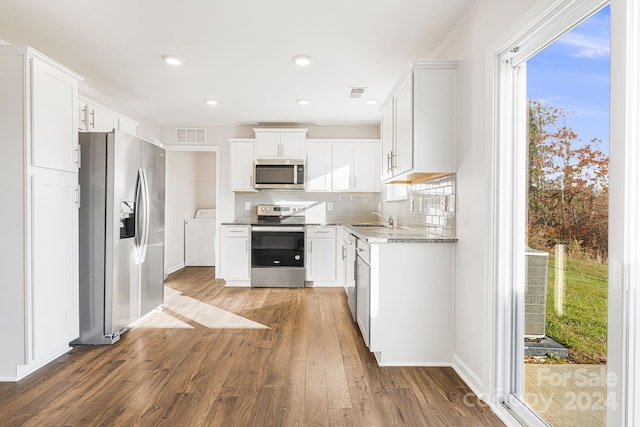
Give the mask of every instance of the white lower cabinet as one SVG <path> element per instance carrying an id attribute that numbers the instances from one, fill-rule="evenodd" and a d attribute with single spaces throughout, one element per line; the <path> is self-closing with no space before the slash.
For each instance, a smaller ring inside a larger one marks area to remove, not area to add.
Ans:
<path id="1" fill-rule="evenodd" d="M 340 259 L 341 259 L 341 274 L 342 280 L 347 296 L 347 301 L 351 315 L 354 321 L 356 320 L 356 246 L 357 242 L 355 236 L 354 236 L 343 228 L 342 231 L 342 247 Z"/>
<path id="2" fill-rule="evenodd" d="M 92 100 L 80 95 L 78 110 L 78 130 L 84 132 L 110 132 L 115 129 L 120 130 L 132 135 L 136 135 L 138 123 L 108 108 L 103 106 Z"/>
<path id="3" fill-rule="evenodd" d="M 250 286 L 250 226 L 246 225 L 221 225 L 220 250 L 220 267 L 218 272 L 219 276 L 225 280 L 229 286 Z"/>
<path id="4" fill-rule="evenodd" d="M 306 280 L 316 286 L 340 286 L 338 279 L 337 238 L 337 227 L 306 227 L 306 239 L 305 243 L 306 251 Z"/>
<path id="5" fill-rule="evenodd" d="M 356 261 L 356 321 L 359 327 L 365 343 L 370 348 L 371 303 L 371 277 L 370 254 L 370 246 L 361 240 L 357 240 L 356 245 L 356 250 L 357 254 Z"/>
<path id="6" fill-rule="evenodd" d="M 358 264 L 357 302 L 359 319 L 358 324 L 370 350 L 374 353 L 380 366 L 450 366 L 453 362 L 453 287 L 453 265 L 454 243 L 383 243 L 370 245 L 370 264 L 367 272 Z"/>
<path id="7" fill-rule="evenodd" d="M 79 336 L 78 289 L 78 202 L 77 174 L 45 173 L 33 175 L 32 208 L 34 213 L 32 227 L 32 265 L 33 285 L 31 289 L 31 299 L 33 306 L 33 331 L 31 355 L 34 360 L 53 354 L 63 346 Z"/>

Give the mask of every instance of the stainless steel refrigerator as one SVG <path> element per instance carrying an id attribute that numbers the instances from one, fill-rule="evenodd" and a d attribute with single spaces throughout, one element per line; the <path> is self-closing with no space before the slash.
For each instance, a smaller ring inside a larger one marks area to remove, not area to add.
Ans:
<path id="1" fill-rule="evenodd" d="M 80 252 L 80 293 L 80 338 L 73 343 L 86 344 L 114 344 L 131 324 L 163 303 L 165 207 L 165 174 L 166 158 L 164 149 L 134 136 L 116 130 L 108 133 L 80 133 L 81 163 L 79 174 L 81 201 L 79 224 Z"/>

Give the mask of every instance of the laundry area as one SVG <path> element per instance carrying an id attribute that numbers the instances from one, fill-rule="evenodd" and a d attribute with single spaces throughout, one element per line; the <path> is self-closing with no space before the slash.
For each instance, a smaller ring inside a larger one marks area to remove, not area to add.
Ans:
<path id="1" fill-rule="evenodd" d="M 216 210 L 212 208 L 197 209 L 194 218 L 185 220 L 184 225 L 185 247 L 184 251 L 185 261 L 185 266 L 215 266 L 215 236 Z"/>
<path id="2" fill-rule="evenodd" d="M 176 271 L 186 266 L 215 266 L 216 216 L 216 152 L 188 151 L 173 151 L 169 150 L 167 156 L 166 248 L 165 261 L 168 272 Z"/>

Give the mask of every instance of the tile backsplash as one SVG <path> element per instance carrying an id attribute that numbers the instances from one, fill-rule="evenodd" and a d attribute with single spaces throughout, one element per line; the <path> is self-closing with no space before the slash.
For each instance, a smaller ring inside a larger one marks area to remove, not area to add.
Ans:
<path id="1" fill-rule="evenodd" d="M 410 185 L 408 189 L 408 197 L 406 211 L 403 213 L 401 221 L 404 225 L 411 228 L 424 229 L 434 233 L 449 237 L 455 237 L 455 230 L 456 178 L 455 174 L 449 175 L 424 182 Z"/>
<path id="2" fill-rule="evenodd" d="M 304 206 L 305 210 L 306 221 L 310 223 L 353 223 L 377 221 L 376 217 L 372 216 L 371 212 L 379 209 L 379 193 L 315 193 L 299 191 L 261 191 L 250 193 L 235 193 L 235 221 L 251 221 L 256 219 L 255 206 L 259 204 L 288 204 Z M 249 210 L 244 208 L 249 204 Z"/>

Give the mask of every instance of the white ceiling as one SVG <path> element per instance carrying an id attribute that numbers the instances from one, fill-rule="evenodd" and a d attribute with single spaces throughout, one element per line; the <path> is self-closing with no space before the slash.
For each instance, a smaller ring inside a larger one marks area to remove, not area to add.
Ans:
<path id="1" fill-rule="evenodd" d="M 84 76 L 86 84 L 105 95 L 118 98 L 120 104 L 158 124 L 174 126 L 201 126 L 300 122 L 322 124 L 374 123 L 379 120 L 378 110 L 400 75 L 408 69 L 410 61 L 428 59 L 474 0 L 102 0 L 0 0 L 0 38 L 12 44 L 28 44 Z M 310 54 L 315 60 L 306 68 L 297 67 L 290 59 L 297 54 Z M 174 54 L 185 59 L 184 65 L 178 68 L 167 65 L 161 59 L 162 54 Z M 351 86 L 367 88 L 363 99 L 350 101 L 346 96 Z M 295 103 L 298 98 L 308 98 L 312 104 L 303 107 Z M 220 104 L 213 107 L 204 104 L 204 98 L 216 99 Z M 376 98 L 380 104 L 372 106 L 363 103 L 364 98 Z"/>

